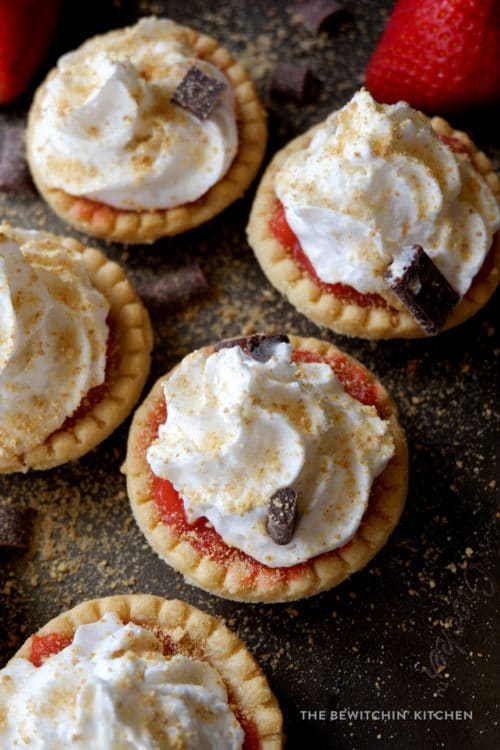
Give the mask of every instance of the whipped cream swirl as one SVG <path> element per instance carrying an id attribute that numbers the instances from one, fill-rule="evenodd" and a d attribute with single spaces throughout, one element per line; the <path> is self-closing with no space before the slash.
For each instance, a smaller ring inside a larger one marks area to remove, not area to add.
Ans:
<path id="1" fill-rule="evenodd" d="M 343 545 L 354 535 L 366 508 L 373 480 L 384 468 L 395 450 L 388 423 L 378 417 L 374 407 L 363 405 L 347 394 L 329 365 L 322 363 L 292 363 L 290 343 L 278 343 L 273 346 L 273 355 L 265 362 L 256 361 L 239 347 L 225 348 L 208 356 L 200 351 L 189 355 L 163 384 L 168 416 L 147 452 L 147 459 L 155 475 L 171 481 L 182 498 L 188 521 L 193 522 L 204 515 L 227 544 L 238 548 L 269 567 L 290 566 Z M 266 531 L 268 500 L 274 492 L 283 487 L 293 487 L 299 497 L 299 517 L 292 541 L 284 546 L 275 544 Z"/>
<path id="2" fill-rule="evenodd" d="M 290 155 L 276 176 L 276 194 L 284 206 L 287 220 L 320 278 L 327 283 L 345 283 L 362 293 L 388 293 L 382 276 L 392 258 L 397 258 L 403 247 L 414 244 L 421 245 L 460 296 L 465 294 L 491 246 L 493 234 L 500 228 L 500 209 L 492 191 L 465 154 L 455 153 L 441 141 L 424 118 L 402 101 L 392 106 L 377 104 L 366 90 L 360 90 L 341 111 L 332 113 L 318 128 L 308 146 Z"/>
<path id="3" fill-rule="evenodd" d="M 106 321 L 109 305 L 101 293 L 93 286 L 79 252 L 60 245 L 57 237 L 37 232 L 1 227 L 0 244 L 0 469 L 17 456 L 38 445 L 62 425 L 65 419 L 73 413 L 89 390 L 104 381 L 108 332 Z"/>
<path id="4" fill-rule="evenodd" d="M 228 704 L 225 686 L 215 670 L 207 663 L 180 655 L 168 659 L 163 656 L 162 642 L 151 632 L 132 623 L 123 625 L 115 615 L 107 614 L 98 622 L 77 627 L 72 645 L 49 657 L 38 669 L 25 659 L 15 658 L 0 672 L 0 745 L 5 748 L 37 750 L 59 750 L 64 747 L 85 750 L 96 748 L 108 750 L 175 748 L 179 750 L 242 750 L 244 734 Z"/>
<path id="5" fill-rule="evenodd" d="M 72 195 L 84 196 L 121 209 L 165 209 L 197 200 L 225 175 L 237 151 L 238 139 L 233 90 L 228 80 L 219 69 L 197 57 L 187 31 L 170 20 L 151 17 L 143 19 L 134 26 L 93 38 L 76 50 L 63 56 L 47 81 L 36 117 L 33 121 L 30 153 L 35 169 L 49 187 L 61 189 Z M 207 75 L 224 83 L 226 87 L 211 115 L 204 122 L 170 101 L 173 93 L 193 64 Z"/>

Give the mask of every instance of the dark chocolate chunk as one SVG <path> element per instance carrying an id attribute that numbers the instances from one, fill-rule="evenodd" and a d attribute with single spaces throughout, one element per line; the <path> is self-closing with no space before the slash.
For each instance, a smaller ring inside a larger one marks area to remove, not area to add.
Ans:
<path id="1" fill-rule="evenodd" d="M 288 544 L 291 540 L 293 536 L 297 515 L 297 494 L 295 490 L 289 487 L 278 489 L 272 496 L 269 501 L 267 520 L 267 530 L 269 535 L 274 542 L 281 545 Z"/>
<path id="2" fill-rule="evenodd" d="M 345 8 L 339 3 L 334 0 L 306 0 L 303 2 L 298 2 L 296 6 L 297 13 L 301 15 L 309 26 L 317 33 L 324 29 L 335 16 L 342 12 L 345 12 Z"/>
<path id="3" fill-rule="evenodd" d="M 402 249 L 402 256 L 396 263 L 394 259 L 384 273 L 384 279 L 426 333 L 430 335 L 437 334 L 445 323 L 449 314 L 460 298 L 458 294 L 439 270 L 420 245 L 411 245 Z"/>
<path id="4" fill-rule="evenodd" d="M 287 63 L 279 63 L 271 70 L 269 89 L 271 95 L 294 101 L 300 104 L 314 100 L 318 95 L 321 83 L 314 75 L 310 69 L 304 66 Z"/>
<path id="5" fill-rule="evenodd" d="M 29 546 L 35 512 L 32 508 L 20 503 L 14 504 L 8 504 L 4 502 L 0 502 L 0 549 L 15 550 L 25 551 Z"/>
<path id="6" fill-rule="evenodd" d="M 139 295 L 148 307 L 155 308 L 174 312 L 200 296 L 208 292 L 208 284 L 206 278 L 198 264 L 191 264 L 163 276 L 142 281 L 136 284 L 136 288 Z"/>
<path id="7" fill-rule="evenodd" d="M 218 351 L 225 348 L 230 348 L 238 346 L 247 354 L 252 357 L 257 361 L 264 362 L 270 359 L 275 344 L 280 343 L 289 343 L 289 339 L 287 335 L 283 334 L 270 335 L 260 334 L 256 334 L 251 336 L 225 340 L 219 342 L 214 345 L 214 351 Z"/>
<path id="8" fill-rule="evenodd" d="M 24 126 L 18 125 L 13 125 L 5 127 L 0 153 L 0 189 L 5 191 L 24 190 L 29 190 L 33 186 L 25 157 L 24 132 Z"/>
<path id="9" fill-rule="evenodd" d="M 222 82 L 203 73 L 198 67 L 191 66 L 185 76 L 174 92 L 171 101 L 195 115 L 198 119 L 205 120 L 211 113 L 217 104 L 222 93 L 227 86 Z"/>

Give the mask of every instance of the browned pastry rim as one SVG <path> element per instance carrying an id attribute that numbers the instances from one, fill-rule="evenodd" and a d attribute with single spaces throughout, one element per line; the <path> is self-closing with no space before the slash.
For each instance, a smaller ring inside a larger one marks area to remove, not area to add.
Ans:
<path id="1" fill-rule="evenodd" d="M 292 141 L 275 155 L 260 182 L 252 208 L 247 229 L 249 242 L 267 278 L 289 301 L 294 307 L 318 325 L 325 326 L 339 333 L 368 339 L 421 338 L 427 335 L 410 314 L 393 298 L 387 307 L 363 306 L 342 300 L 321 288 L 300 268 L 290 254 L 271 233 L 269 223 L 276 204 L 275 176 L 289 155 L 308 146 L 318 126 L 316 126 Z M 476 276 L 470 288 L 449 316 L 443 330 L 451 328 L 467 320 L 486 304 L 496 290 L 500 277 L 500 233 L 497 233 L 482 270 Z M 484 178 L 497 198 L 500 199 L 500 181 L 494 173 L 492 166 L 485 154 L 477 150 L 468 136 L 463 132 L 454 130 L 444 119 L 436 117 L 429 122 L 439 136 L 452 137 L 464 145 L 474 166 Z"/>
<path id="2" fill-rule="evenodd" d="M 232 85 L 235 97 L 239 139 L 239 148 L 231 166 L 222 179 L 196 201 L 172 208 L 161 210 L 127 211 L 84 198 L 71 195 L 59 189 L 51 188 L 46 184 L 44 177 L 36 168 L 31 151 L 31 133 L 38 116 L 47 81 L 56 71 L 51 72 L 36 94 L 29 114 L 27 136 L 27 157 L 36 186 L 44 198 L 58 216 L 83 232 L 112 241 L 131 243 L 150 243 L 164 236 L 172 236 L 195 227 L 212 218 L 241 196 L 255 177 L 264 155 L 267 139 L 266 115 L 258 98 L 254 85 L 245 69 L 235 61 L 229 52 L 214 39 L 183 26 L 198 57 L 218 67 L 226 76 Z"/>
<path id="3" fill-rule="evenodd" d="M 168 635 L 180 652 L 207 661 L 223 679 L 230 696 L 245 719 L 252 722 L 256 729 L 262 750 L 280 750 L 283 744 L 281 711 L 264 675 L 253 657 L 240 639 L 218 620 L 189 604 L 179 600 L 168 600 L 161 597 L 144 594 L 105 597 L 84 602 L 52 619 L 37 632 L 38 637 L 55 633 L 72 638 L 78 626 L 97 621 L 107 613 L 114 613 L 125 623 L 132 621 L 138 625 Z M 29 659 L 31 652 L 31 636 L 14 656 Z"/>
<path id="4" fill-rule="evenodd" d="M 404 506 L 407 489 L 408 459 L 406 439 L 397 418 L 397 408 L 385 389 L 370 372 L 363 368 L 370 383 L 376 385 L 380 415 L 388 421 L 395 446 L 395 454 L 374 484 L 366 511 L 359 528 L 350 543 L 332 553 L 316 557 L 295 577 L 276 581 L 262 572 L 250 583 L 244 580 L 245 573 L 240 562 L 221 563 L 207 556 L 202 556 L 190 542 L 188 534 L 179 536 L 174 529 L 162 522 L 154 499 L 152 486 L 153 474 L 146 460 L 146 449 L 154 436 L 151 424 L 151 414 L 164 400 L 162 385 L 166 377 L 159 379 L 134 416 L 129 435 L 127 454 L 124 470 L 127 476 L 127 488 L 133 512 L 137 522 L 152 547 L 162 559 L 184 575 L 187 581 L 205 590 L 225 598 L 250 602 L 285 602 L 310 596 L 338 585 L 353 573 L 364 567 L 384 545 L 398 521 Z M 321 358 L 327 358 L 340 352 L 333 344 L 316 339 L 289 336 L 293 349 L 305 350 Z M 341 352 L 347 359 L 358 365 L 357 361 Z M 212 348 L 202 349 L 208 356 Z"/>
<path id="5" fill-rule="evenodd" d="M 99 249 L 85 247 L 72 238 L 43 233 L 45 237 L 56 239 L 61 246 L 81 253 L 92 283 L 105 297 L 110 307 L 108 318 L 113 331 L 117 350 L 109 387 L 101 400 L 80 418 L 53 433 L 41 444 L 20 455 L 13 457 L 10 463 L 0 468 L 0 473 L 23 472 L 33 469 L 48 469 L 81 457 L 109 436 L 114 430 L 130 413 L 140 396 L 149 372 L 153 337 L 149 315 L 120 266 L 106 257 Z"/>

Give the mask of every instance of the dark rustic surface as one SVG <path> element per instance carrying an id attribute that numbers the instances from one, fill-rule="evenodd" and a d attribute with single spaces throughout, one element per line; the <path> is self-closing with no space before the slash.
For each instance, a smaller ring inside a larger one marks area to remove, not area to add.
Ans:
<path id="1" fill-rule="evenodd" d="M 151 382 L 194 348 L 217 339 L 263 330 L 325 336 L 373 368 L 398 401 L 411 450 L 411 483 L 405 514 L 390 541 L 369 567 L 333 591 L 290 605 L 238 605 L 203 593 L 187 585 L 150 550 L 131 517 L 120 467 L 124 457 L 128 422 L 96 450 L 78 462 L 46 472 L 1 477 L 0 497 L 28 503 L 39 511 L 31 550 L 27 554 L 5 553 L 0 558 L 0 665 L 46 620 L 83 599 L 121 592 L 146 592 L 179 597 L 226 619 L 258 658 L 283 706 L 288 748 L 400 748 L 402 740 L 410 749 L 461 748 L 494 749 L 498 730 L 494 712 L 495 679 L 497 671 L 494 599 L 496 492 L 495 439 L 498 423 L 495 413 L 498 344 L 492 303 L 471 321 L 450 333 L 427 341 L 367 343 L 322 331 L 299 315 L 266 283 L 245 241 L 245 225 L 254 189 L 247 196 L 208 224 L 181 237 L 158 242 L 152 247 L 102 246 L 110 256 L 124 264 L 137 284 L 197 261 L 207 278 L 211 290 L 203 299 L 175 314 L 154 310 L 155 344 Z M 318 37 L 293 14 L 293 6 L 259 0 L 240 2 L 91 0 L 85 3 L 66 3 L 51 61 L 88 37 L 150 13 L 165 14 L 217 37 L 248 65 L 268 108 L 271 135 L 268 154 L 345 102 L 363 81 L 363 70 L 386 19 L 390 0 L 344 0 L 348 12 Z M 318 100 L 306 106 L 267 100 L 266 79 L 276 61 L 296 61 L 309 67 L 324 82 Z M 0 193 L 0 215 L 18 225 L 77 235 L 54 216 L 34 192 L 22 187 L 13 193 Z M 498 111 L 453 118 L 453 125 L 467 128 L 474 140 L 499 162 Z M 16 103 L 0 111 L 0 143 L 5 126 L 24 122 L 34 88 Z M 339 713 L 345 710 L 398 712 L 382 720 Z M 465 720 L 423 712 L 472 711 Z"/>

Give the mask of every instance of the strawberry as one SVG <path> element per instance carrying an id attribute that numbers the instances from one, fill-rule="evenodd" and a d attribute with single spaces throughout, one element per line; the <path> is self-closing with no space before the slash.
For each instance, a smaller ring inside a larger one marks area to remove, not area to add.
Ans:
<path id="1" fill-rule="evenodd" d="M 0 0 L 0 104 L 10 102 L 23 92 L 38 69 L 46 55 L 56 26 L 59 12 L 60 0 Z"/>
<path id="2" fill-rule="evenodd" d="M 368 65 L 366 73 L 366 86 L 375 98 L 381 102 L 392 103 L 402 99 L 414 106 L 430 113 L 460 111 L 474 106 L 491 104 L 500 101 L 500 0 L 398 0 L 382 36 Z"/>

